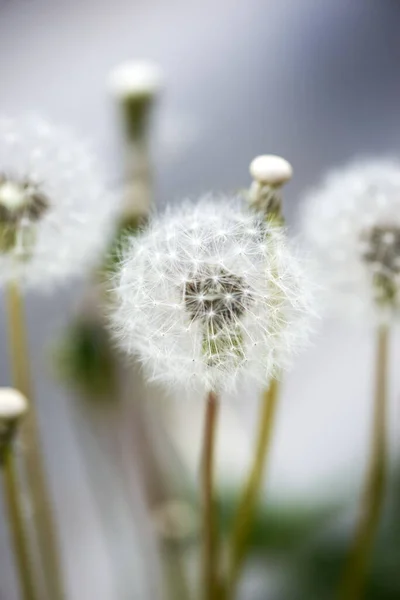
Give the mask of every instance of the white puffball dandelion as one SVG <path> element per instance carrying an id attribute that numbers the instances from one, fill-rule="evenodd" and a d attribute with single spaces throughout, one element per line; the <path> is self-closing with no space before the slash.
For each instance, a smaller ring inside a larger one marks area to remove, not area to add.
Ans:
<path id="1" fill-rule="evenodd" d="M 264 383 L 279 370 L 286 367 L 291 357 L 307 339 L 312 308 L 312 289 L 300 261 L 291 250 L 282 230 L 263 220 L 262 216 L 247 209 L 240 200 L 208 197 L 195 204 L 186 203 L 152 219 L 147 229 L 141 236 L 130 239 L 123 253 L 115 284 L 116 303 L 113 322 L 121 344 L 129 354 L 137 354 L 152 380 L 219 392 L 234 387 L 239 378 L 254 378 Z"/>
<path id="2" fill-rule="evenodd" d="M 0 118 L 0 284 L 14 279 L 24 285 L 43 288 L 82 272 L 94 264 L 105 245 L 111 229 L 115 207 L 112 198 L 106 191 L 101 172 L 96 166 L 92 153 L 86 145 L 64 128 L 55 127 L 41 118 L 31 116 L 20 119 Z"/>
<path id="3" fill-rule="evenodd" d="M 309 193 L 304 202 L 303 226 L 304 232 L 320 264 L 322 278 L 332 301 L 332 307 L 352 314 L 386 319 L 400 310 L 400 161 L 380 159 L 352 163 L 345 168 L 329 173 L 320 187 Z"/>

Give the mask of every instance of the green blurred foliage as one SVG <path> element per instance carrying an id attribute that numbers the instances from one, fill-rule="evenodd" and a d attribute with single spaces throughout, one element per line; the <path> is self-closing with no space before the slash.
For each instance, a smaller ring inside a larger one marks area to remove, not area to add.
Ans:
<path id="1" fill-rule="evenodd" d="M 293 504 L 289 505 L 275 504 L 269 505 L 266 501 L 265 505 L 260 505 L 256 513 L 251 532 L 249 553 L 257 556 L 282 554 L 286 556 L 288 553 L 297 551 L 306 537 L 318 531 L 325 522 L 338 512 L 338 506 L 333 503 L 326 506 L 312 505 L 308 506 Z M 234 518 L 238 495 L 233 492 L 221 494 L 219 511 L 221 522 L 221 528 L 223 535 L 228 535 Z"/>
<path id="2" fill-rule="evenodd" d="M 56 353 L 56 364 L 60 377 L 86 397 L 102 401 L 112 401 L 115 397 L 115 391 L 117 387 L 117 370 L 115 355 L 109 333 L 101 321 L 80 318 L 69 326 Z"/>

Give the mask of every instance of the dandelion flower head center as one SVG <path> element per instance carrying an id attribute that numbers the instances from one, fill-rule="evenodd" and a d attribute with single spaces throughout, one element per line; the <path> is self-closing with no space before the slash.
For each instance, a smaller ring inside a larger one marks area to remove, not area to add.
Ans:
<path id="1" fill-rule="evenodd" d="M 396 278 L 400 275 L 400 228 L 392 225 L 376 225 L 369 230 L 363 232 L 361 237 L 362 245 L 361 257 L 373 274 L 374 282 L 377 288 L 378 294 L 381 300 L 394 301 L 397 294 Z"/>
<path id="2" fill-rule="evenodd" d="M 184 300 L 186 309 L 193 319 L 198 319 L 216 330 L 220 330 L 228 325 L 233 324 L 244 314 L 251 302 L 251 294 L 242 277 L 234 274 L 222 268 L 215 270 L 206 267 L 203 271 L 189 279 L 184 286 Z"/>
<path id="3" fill-rule="evenodd" d="M 41 192 L 38 185 L 26 179 L 22 181 L 0 174 L 0 221 L 1 225 L 11 224 L 16 224 L 24 218 L 30 221 L 38 221 L 47 210 L 49 206 L 49 202 L 45 195 Z"/>
<path id="4" fill-rule="evenodd" d="M 50 206 L 47 198 L 40 190 L 38 185 L 27 180 L 21 181 L 8 177 L 5 175 L 0 175 L 0 222 L 2 225 L 7 224 L 15 224 L 23 218 L 27 218 L 31 221 L 38 221 Z"/>
<path id="5" fill-rule="evenodd" d="M 49 207 L 49 203 L 47 198 L 41 191 L 38 185 L 26 179 L 22 180 L 15 178 L 0 174 L 0 251 L 4 253 L 10 252 L 16 249 L 23 250 L 22 254 L 26 254 L 34 240 L 33 232 L 29 231 L 32 224 L 40 220 Z"/>
<path id="6" fill-rule="evenodd" d="M 15 250 L 20 251 L 21 256 L 28 254 L 35 237 L 31 227 L 32 224 L 39 221 L 49 207 L 49 203 L 47 198 L 41 191 L 38 185 L 26 179 L 20 180 L 0 173 L 0 252 L 7 253 Z"/>

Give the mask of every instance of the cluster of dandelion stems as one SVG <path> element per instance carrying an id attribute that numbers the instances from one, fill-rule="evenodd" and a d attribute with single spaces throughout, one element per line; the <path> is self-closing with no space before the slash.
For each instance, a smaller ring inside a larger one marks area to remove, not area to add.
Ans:
<path id="1" fill-rule="evenodd" d="M 28 350 L 22 297 L 17 282 L 8 284 L 7 295 L 7 306 L 8 314 L 10 355 L 13 374 L 14 387 L 21 392 L 30 402 L 28 412 L 21 429 L 22 456 L 28 489 L 24 495 L 28 497 L 32 506 L 32 521 L 34 528 L 34 538 L 37 545 L 39 559 L 34 562 L 40 563 L 41 573 L 35 572 L 35 588 L 34 595 L 31 585 L 31 595 L 26 598 L 41 600 L 40 587 L 40 575 L 43 575 L 47 598 L 54 600 L 61 600 L 65 598 L 61 574 L 61 570 L 50 496 L 47 487 L 41 447 L 40 443 L 37 419 L 30 376 Z M 25 551 L 28 555 L 32 557 L 32 548 L 27 543 Z M 28 540 L 28 533 L 23 533 L 20 539 Z"/>
<path id="2" fill-rule="evenodd" d="M 349 553 L 348 560 L 339 592 L 339 600 L 357 600 L 363 597 L 367 574 L 384 501 L 387 464 L 387 433 L 386 429 L 387 407 L 387 388 L 389 343 L 390 339 L 388 322 L 384 321 L 378 325 L 376 335 L 376 362 L 374 404 L 373 410 L 369 459 L 358 521 Z M 391 313 L 398 304 L 396 279 L 400 272 L 400 230 L 391 226 L 376 226 L 363 233 L 362 239 L 367 249 L 361 254 L 367 268 L 371 269 L 376 301 L 384 312 Z"/>

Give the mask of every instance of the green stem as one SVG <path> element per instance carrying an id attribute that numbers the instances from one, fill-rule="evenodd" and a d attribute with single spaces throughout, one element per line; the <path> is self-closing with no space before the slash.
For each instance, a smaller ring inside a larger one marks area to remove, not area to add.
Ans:
<path id="1" fill-rule="evenodd" d="M 386 419 L 387 403 L 387 382 L 388 360 L 389 330 L 385 324 L 378 328 L 376 344 L 376 373 L 373 421 L 371 435 L 371 449 L 360 515 L 343 580 L 339 596 L 340 600 L 357 600 L 363 597 L 367 574 L 375 539 L 379 524 L 384 498 L 387 461 Z"/>
<path id="2" fill-rule="evenodd" d="M 203 533 L 204 537 L 203 552 L 203 582 L 204 600 L 217 600 L 217 572 L 218 550 L 218 525 L 216 515 L 216 507 L 214 477 L 214 462 L 216 429 L 219 404 L 218 396 L 214 393 L 210 392 L 207 397 L 203 444 L 202 480 L 203 502 Z"/>
<path id="3" fill-rule="evenodd" d="M 13 550 L 18 576 L 18 581 L 21 591 L 21 597 L 25 600 L 41 600 L 35 587 L 34 568 L 29 551 L 29 536 L 25 526 L 25 520 L 21 503 L 21 496 L 19 488 L 17 471 L 14 454 L 11 448 L 6 448 L 4 453 L 0 467 L 2 471 L 5 502 L 8 518 L 8 522 L 11 534 Z"/>
<path id="4" fill-rule="evenodd" d="M 28 485 L 33 505 L 33 519 L 36 531 L 38 545 L 43 566 L 47 589 L 50 600 L 61 600 L 65 598 L 61 581 L 61 571 L 55 534 L 51 504 L 45 478 L 45 473 L 40 445 L 37 419 L 31 384 L 23 304 L 17 283 L 10 283 L 7 289 L 7 301 L 9 332 L 9 346 L 11 363 L 15 388 L 22 392 L 29 402 L 29 408 L 21 428 L 21 438 L 24 451 L 23 458 L 25 465 Z"/>
<path id="5" fill-rule="evenodd" d="M 270 450 L 278 398 L 279 386 L 277 379 L 273 379 L 268 389 L 264 392 L 262 402 L 259 426 L 253 463 L 246 483 L 239 501 L 229 545 L 230 557 L 228 571 L 227 598 L 234 598 L 238 582 L 248 549 L 251 532 L 259 497 L 261 492 L 266 464 Z"/>

